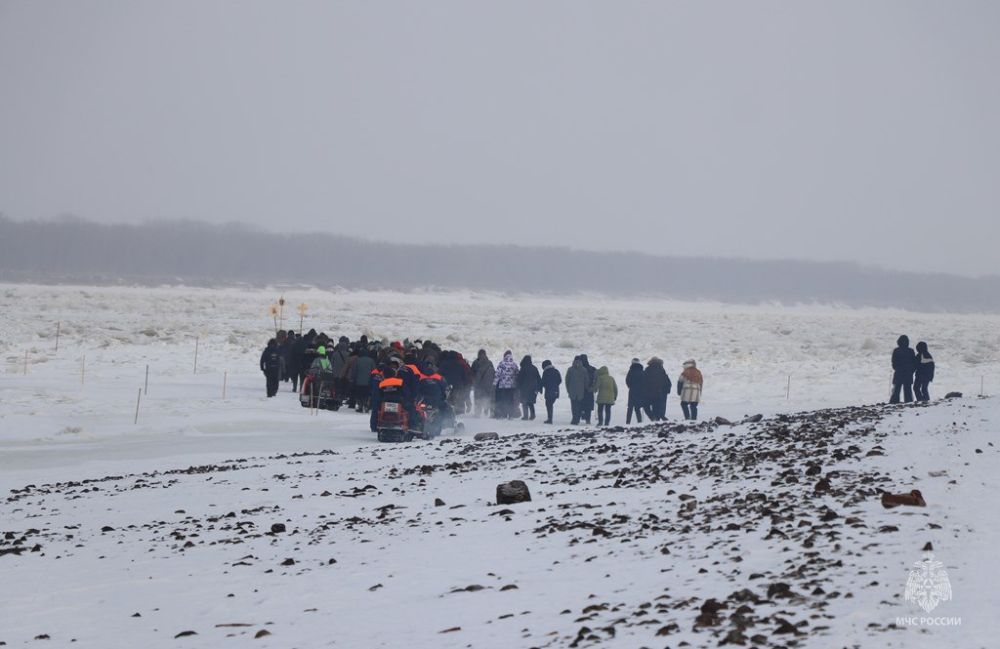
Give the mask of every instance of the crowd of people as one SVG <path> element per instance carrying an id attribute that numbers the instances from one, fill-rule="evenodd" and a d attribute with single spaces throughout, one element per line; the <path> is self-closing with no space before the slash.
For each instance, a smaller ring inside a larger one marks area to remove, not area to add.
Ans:
<path id="1" fill-rule="evenodd" d="M 507 350 L 495 365 L 482 348 L 470 365 L 459 351 L 443 349 L 431 340 L 371 341 L 364 335 L 352 342 L 344 335 L 335 340 L 314 330 L 301 334 L 288 330 L 271 339 L 260 357 L 260 368 L 265 375 L 267 397 L 276 396 L 280 382 L 290 382 L 294 392 L 310 370 L 328 371 L 335 377 L 337 394 L 357 412 L 372 412 L 371 425 L 375 426 L 374 410 L 387 380 L 403 389 L 409 402 L 418 396 L 440 405 L 452 414 L 472 414 L 478 417 L 535 420 L 537 399 L 541 397 L 545 405 L 546 425 L 554 422 L 554 405 L 564 390 L 569 399 L 572 425 L 593 423 L 595 409 L 597 425 L 606 426 L 611 423 L 612 407 L 619 399 L 619 387 L 607 366 L 594 367 L 586 354 L 578 354 L 563 374 L 550 360 L 543 360 L 540 371 L 529 354 L 516 363 L 512 350 Z M 634 357 L 625 377 L 627 396 L 625 423 L 662 420 L 666 418 L 667 400 L 673 385 L 661 359 L 654 356 L 644 364 Z M 934 360 L 925 341 L 910 349 L 908 336 L 900 336 L 892 355 L 893 378 L 889 403 L 930 401 L 929 386 L 934 377 Z M 704 379 L 694 360 L 685 361 L 675 384 L 684 420 L 698 420 Z"/>
<path id="2" fill-rule="evenodd" d="M 371 413 L 371 426 L 374 431 L 378 404 L 383 391 L 390 388 L 404 391 L 404 403 L 411 403 L 418 395 L 454 413 L 501 419 L 535 420 L 539 396 L 545 404 L 546 425 L 554 423 L 554 406 L 564 390 L 570 402 L 571 424 L 592 424 L 595 410 L 597 425 L 610 426 L 613 406 L 619 399 L 619 387 L 608 366 L 594 367 L 586 354 L 577 355 L 564 374 L 549 360 L 542 361 L 540 371 L 529 354 L 516 363 L 512 350 L 505 351 L 496 365 L 482 348 L 470 365 L 457 350 L 443 349 L 431 340 L 380 341 L 363 336 L 352 342 L 344 335 L 335 340 L 314 330 L 301 334 L 286 330 L 269 340 L 259 362 L 266 379 L 268 397 L 276 396 L 280 382 L 290 382 L 294 392 L 310 371 L 326 371 L 335 377 L 337 391 L 349 408 Z M 634 357 L 626 375 L 627 403 L 626 424 L 643 422 L 643 414 L 651 421 L 665 420 L 667 401 L 673 385 L 661 359 L 653 356 L 644 364 Z M 694 360 L 687 360 L 676 382 L 684 419 L 697 420 L 704 380 Z"/>

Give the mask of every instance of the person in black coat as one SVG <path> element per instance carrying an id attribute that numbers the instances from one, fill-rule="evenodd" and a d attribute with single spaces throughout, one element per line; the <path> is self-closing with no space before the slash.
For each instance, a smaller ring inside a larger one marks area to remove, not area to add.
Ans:
<path id="1" fill-rule="evenodd" d="M 934 375 L 935 364 L 932 356 L 929 352 L 926 342 L 921 341 L 917 343 L 916 347 L 915 368 L 915 378 L 913 384 L 916 402 L 928 402 L 930 398 L 929 395 L 929 383 L 933 381 Z"/>
<path id="2" fill-rule="evenodd" d="M 890 402 L 897 405 L 900 401 L 900 390 L 902 389 L 904 402 L 908 403 L 913 401 L 912 387 L 914 375 L 916 368 L 916 356 L 914 352 L 909 346 L 909 339 L 905 334 L 897 339 L 897 347 L 893 351 L 891 359 L 893 374 Z"/>
<path id="3" fill-rule="evenodd" d="M 646 401 L 645 408 L 646 413 L 651 421 L 661 421 L 666 419 L 666 402 L 672 386 L 670 379 L 665 370 L 661 359 L 653 357 L 648 362 L 643 374 L 643 393 Z"/>
<path id="4" fill-rule="evenodd" d="M 537 394 L 542 391 L 542 381 L 537 367 L 533 365 L 531 355 L 526 355 L 522 359 L 517 377 L 517 385 L 523 412 L 521 420 L 535 420 L 535 406 Z"/>
<path id="5" fill-rule="evenodd" d="M 635 413 L 637 423 L 642 423 L 642 411 L 645 405 L 645 399 L 643 389 L 643 367 L 638 358 L 633 358 L 628 372 L 626 376 L 626 385 L 628 389 L 628 401 L 626 419 L 626 424 L 630 424 L 633 412 Z"/>
<path id="6" fill-rule="evenodd" d="M 541 378 L 547 415 L 547 418 L 544 423 L 549 424 L 553 424 L 553 410 L 554 402 L 560 397 L 560 386 L 562 383 L 562 377 L 560 372 L 552 364 L 550 360 L 545 360 L 542 364 L 543 371 Z"/>
<path id="7" fill-rule="evenodd" d="M 260 360 L 260 368 L 266 378 L 266 391 L 267 397 L 272 397 L 277 394 L 283 363 L 282 355 L 276 339 L 272 338 L 268 342 L 267 346 L 262 353 Z"/>
<path id="8" fill-rule="evenodd" d="M 581 405 L 581 419 L 587 424 L 591 424 L 592 413 L 595 406 L 595 400 L 594 396 L 596 377 L 596 368 L 590 365 L 587 354 L 581 354 L 580 357 L 582 364 L 587 371 L 589 379 L 589 383 Z"/>

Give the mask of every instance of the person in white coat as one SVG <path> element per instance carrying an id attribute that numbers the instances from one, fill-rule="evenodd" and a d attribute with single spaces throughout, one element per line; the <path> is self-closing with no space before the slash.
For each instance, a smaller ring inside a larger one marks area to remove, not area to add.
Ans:
<path id="1" fill-rule="evenodd" d="M 701 373 L 697 368 L 694 359 L 683 362 L 683 371 L 677 381 L 677 392 L 680 398 L 683 413 L 686 420 L 698 420 L 698 409 L 703 387 L 703 378 Z"/>

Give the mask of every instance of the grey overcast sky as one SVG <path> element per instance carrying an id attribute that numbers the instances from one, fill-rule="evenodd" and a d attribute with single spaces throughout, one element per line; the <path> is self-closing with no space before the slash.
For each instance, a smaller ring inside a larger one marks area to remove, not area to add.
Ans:
<path id="1" fill-rule="evenodd" d="M 269 229 L 330 232 L 416 241 L 513 243 L 670 254 L 855 261 L 898 269 L 996 275 L 1000 212 L 1000 1 L 904 0 L 711 2 L 447 1 L 0 0 L 0 212 L 21 220 L 72 214 L 107 223 L 183 218 L 219 222 L 240 221 Z"/>

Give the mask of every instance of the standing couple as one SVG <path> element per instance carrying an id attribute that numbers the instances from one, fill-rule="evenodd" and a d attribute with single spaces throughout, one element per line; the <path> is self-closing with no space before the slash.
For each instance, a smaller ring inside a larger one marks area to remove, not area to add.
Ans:
<path id="1" fill-rule="evenodd" d="M 900 392 L 902 391 L 903 401 L 907 403 L 914 401 L 914 393 L 918 402 L 929 402 L 929 383 L 933 381 L 934 375 L 934 361 L 925 342 L 917 343 L 915 352 L 909 346 L 909 337 L 903 334 L 897 341 L 897 347 L 892 354 L 892 365 L 893 373 L 890 403 L 896 404 L 900 402 Z"/>

